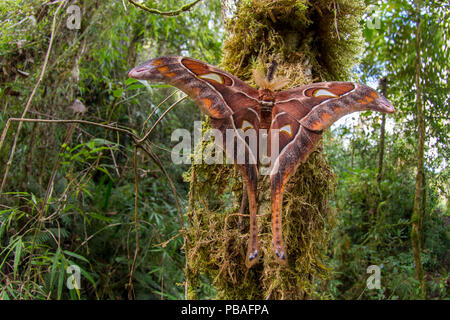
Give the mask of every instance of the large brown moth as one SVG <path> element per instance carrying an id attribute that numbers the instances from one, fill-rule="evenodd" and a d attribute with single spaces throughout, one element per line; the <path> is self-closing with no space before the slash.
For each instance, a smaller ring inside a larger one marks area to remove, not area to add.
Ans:
<path id="1" fill-rule="evenodd" d="M 324 82 L 311 84 L 287 90 L 275 92 L 280 86 L 273 78 L 274 69 L 270 67 L 266 79 L 255 74 L 255 79 L 260 88 L 256 89 L 230 74 L 213 66 L 191 58 L 176 56 L 167 56 L 150 60 L 130 70 L 129 76 L 136 79 L 168 83 L 188 94 L 210 118 L 211 126 L 225 133 L 228 128 L 241 133 L 247 129 L 267 129 L 270 141 L 272 132 L 278 131 L 278 155 L 271 165 L 270 177 L 272 214 L 272 242 L 276 260 L 282 264 L 287 264 L 287 256 L 283 242 L 281 218 L 283 194 L 286 183 L 300 164 L 305 162 L 318 143 L 324 130 L 344 115 L 357 111 L 370 110 L 388 113 L 394 112 L 394 108 L 387 99 L 365 85 L 349 82 Z M 247 251 L 246 264 L 248 268 L 256 263 L 259 257 L 256 214 L 257 216 L 257 193 L 258 163 L 237 163 L 247 187 L 247 191 L 250 215 L 250 238 Z M 247 156 L 253 156 L 259 159 L 254 150 L 247 146 L 245 151 Z M 233 150 L 231 157 L 237 157 Z"/>

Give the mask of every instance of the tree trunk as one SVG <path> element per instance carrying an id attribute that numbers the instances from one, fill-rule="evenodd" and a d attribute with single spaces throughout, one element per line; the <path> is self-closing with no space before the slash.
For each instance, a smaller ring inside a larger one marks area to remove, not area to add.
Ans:
<path id="1" fill-rule="evenodd" d="M 421 69 L 421 54 L 420 47 L 421 35 L 420 30 L 421 26 L 420 5 L 420 0 L 416 0 L 417 17 L 416 24 L 416 72 L 415 76 L 416 92 L 417 124 L 418 122 L 418 138 L 417 161 L 417 169 L 414 202 L 414 207 L 411 219 L 411 238 L 415 264 L 416 276 L 419 281 L 423 297 L 425 297 L 425 289 L 423 276 L 423 272 L 420 254 L 421 252 L 421 244 L 420 225 L 422 220 L 423 220 L 421 216 L 423 212 L 422 208 L 423 204 L 424 172 L 424 125 L 423 106 L 421 96 L 420 71 Z"/>
<path id="2" fill-rule="evenodd" d="M 332 222 L 328 200 L 334 184 L 334 176 L 319 147 L 289 180 L 284 197 L 282 220 L 289 265 L 281 266 L 275 261 L 271 246 L 271 212 L 268 176 L 260 176 L 258 183 L 258 210 L 259 240 L 263 258 L 249 270 L 245 265 L 245 258 L 249 228 L 248 211 L 243 220 L 244 228 L 239 228 L 242 217 L 239 206 L 242 199 L 242 180 L 237 170 L 231 165 L 192 165 L 191 170 L 191 198 L 193 202 L 187 216 L 190 224 L 186 234 L 186 268 L 189 272 L 189 283 L 196 283 L 191 277 L 201 272 L 211 279 L 219 299 L 305 299 L 318 297 L 318 279 L 327 279 L 329 270 L 324 263 L 329 234 L 326 229 Z M 228 32 L 224 45 L 223 68 L 253 85 L 252 69 L 266 70 L 267 65 L 274 59 L 279 63 L 278 76 L 290 79 L 289 88 L 320 81 L 347 80 L 362 42 L 359 22 L 364 9 L 363 1 L 321 1 L 312 5 L 308 1 L 292 0 L 255 0 L 238 2 L 234 16 L 227 20 L 226 28 Z M 196 157 L 200 154 L 207 144 L 206 142 L 196 147 Z M 190 297 L 202 297 L 192 293 L 198 288 L 187 288 Z"/>

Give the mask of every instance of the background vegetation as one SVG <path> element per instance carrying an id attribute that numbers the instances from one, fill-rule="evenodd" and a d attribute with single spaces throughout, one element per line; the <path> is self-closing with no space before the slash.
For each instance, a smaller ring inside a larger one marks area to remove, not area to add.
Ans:
<path id="1" fill-rule="evenodd" d="M 126 1 L 21 1 L 7 0 L 0 3 L 0 128 L 4 134 L 0 138 L 0 178 L 2 182 L 0 200 L 0 299 L 182 299 L 185 295 L 185 260 L 180 215 L 187 212 L 189 185 L 183 178 L 190 167 L 172 164 L 170 134 L 176 128 L 192 129 L 193 121 L 204 119 L 192 101 L 183 99 L 168 114 L 163 113 L 184 96 L 172 87 L 133 81 L 126 76 L 131 68 L 151 57 L 173 54 L 187 55 L 217 65 L 221 61 L 225 19 L 233 13 L 233 2 L 199 1 L 187 10 L 185 1 L 144 1 L 147 8 L 157 8 L 160 13 L 150 13 Z M 365 42 L 360 64 L 346 77 L 375 86 L 385 77 L 387 95 L 398 111 L 386 118 L 371 112 L 350 116 L 333 127 L 324 140 L 324 152 L 336 175 L 337 185 L 331 202 L 334 226 L 327 228 L 330 239 L 325 260 L 330 276 L 318 282 L 311 298 L 340 299 L 448 299 L 449 265 L 449 122 L 450 6 L 444 1 L 367 1 L 366 16 L 360 22 Z M 18 123 L 7 120 L 21 118 L 84 120 L 104 125 L 108 128 L 85 123 L 60 123 L 24 122 L 17 137 Z M 373 263 L 382 267 L 381 289 L 366 289 L 367 267 Z M 69 265 L 79 265 L 81 272 L 81 287 L 69 290 L 66 286 Z M 82 9 L 80 29 L 68 29 L 66 23 L 72 16 L 66 9 L 74 3 Z M 214 298 L 216 294 L 211 278 L 200 276 L 199 298 Z M 134 139 L 151 129 L 157 123 L 143 147 L 135 149 Z M 337 10 L 348 1 L 336 0 L 328 3 Z M 423 165 L 419 162 L 421 140 L 424 147 Z M 418 231 L 418 241 L 414 242 L 414 225 Z M 298 1 L 313 6 L 315 1 Z"/>

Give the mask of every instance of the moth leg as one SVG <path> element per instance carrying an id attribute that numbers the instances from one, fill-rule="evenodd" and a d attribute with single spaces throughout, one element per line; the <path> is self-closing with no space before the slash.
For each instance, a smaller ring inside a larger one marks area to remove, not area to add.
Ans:
<path id="1" fill-rule="evenodd" d="M 238 220 L 238 228 L 242 230 L 244 226 L 244 221 L 243 216 L 246 212 L 249 205 L 247 189 L 246 183 L 244 181 L 242 185 L 243 186 L 242 195 L 242 197 L 240 209 L 240 214 Z"/>
<path id="2" fill-rule="evenodd" d="M 217 129 L 224 133 L 222 143 L 217 142 L 225 152 L 228 158 L 233 160 L 242 174 L 244 186 L 246 193 L 248 205 L 250 213 L 250 236 L 246 258 L 246 266 L 249 268 L 253 266 L 258 260 L 259 256 L 259 248 L 257 232 L 258 232 L 256 216 L 258 207 L 257 202 L 257 186 L 258 170 L 256 164 L 240 164 L 238 151 L 240 147 L 228 149 L 226 146 L 226 135 L 225 133 L 227 129 L 233 128 L 233 119 L 229 118 L 225 119 L 218 119 L 210 118 L 212 127 Z M 251 149 L 245 142 L 244 149 L 239 150 L 245 152 L 245 159 L 248 159 L 253 154 Z M 245 212 L 245 206 L 241 206 L 240 213 Z M 245 202 L 244 191 L 242 203 Z"/>
<path id="3" fill-rule="evenodd" d="M 250 215 L 250 235 L 247 252 L 246 259 L 246 266 L 249 268 L 253 266 L 257 262 L 259 258 L 258 228 L 257 225 L 257 173 L 256 166 L 252 165 L 244 165 L 239 167 L 242 171 L 245 183 L 247 187 L 247 192 Z"/>
<path id="4" fill-rule="evenodd" d="M 285 265 L 287 264 L 287 256 L 283 239 L 282 232 L 282 206 L 284 187 L 284 183 L 287 179 L 281 172 L 277 172 L 271 179 L 271 193 L 272 215 L 272 244 L 276 259 L 278 263 Z"/>
<path id="5" fill-rule="evenodd" d="M 282 234 L 282 209 L 283 193 L 287 182 L 300 164 L 305 162 L 309 155 L 315 148 L 321 137 L 321 133 L 316 133 L 308 130 L 300 126 L 291 142 L 286 145 L 276 160 L 271 172 L 271 193 L 272 215 L 272 231 L 273 237 L 272 242 L 276 260 L 283 265 L 287 264 L 287 255 Z"/>

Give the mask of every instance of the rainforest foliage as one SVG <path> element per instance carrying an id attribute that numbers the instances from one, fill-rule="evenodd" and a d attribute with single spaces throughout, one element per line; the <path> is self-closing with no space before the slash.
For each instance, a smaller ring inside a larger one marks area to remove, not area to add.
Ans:
<path id="1" fill-rule="evenodd" d="M 127 77 L 129 69 L 150 58 L 167 55 L 185 55 L 224 67 L 248 81 L 251 69 L 262 62 L 250 59 L 253 49 L 266 41 L 267 55 L 273 47 L 282 47 L 286 56 L 295 47 L 319 73 L 292 75 L 304 82 L 328 80 L 350 80 L 367 84 L 384 93 L 396 108 L 396 114 L 385 116 L 370 112 L 352 114 L 335 124 L 323 140 L 323 165 L 332 169 L 326 177 L 333 188 L 327 204 L 327 220 L 323 227 L 323 258 L 317 274 L 309 274 L 308 299 L 448 299 L 450 255 L 449 159 L 450 93 L 448 78 L 450 63 L 450 5 L 445 1 L 415 0 L 363 1 L 341 0 L 282 0 L 303 14 L 293 16 L 290 23 L 277 21 L 286 27 L 296 25 L 306 40 L 301 48 L 295 43 L 281 42 L 264 23 L 275 23 L 276 18 L 269 15 L 243 32 L 240 24 L 256 20 L 249 16 L 234 21 L 238 8 L 254 8 L 248 12 L 256 16 L 274 4 L 270 0 L 204 1 L 169 0 L 165 1 L 83 1 L 5 0 L 0 3 L 0 299 L 182 299 L 186 296 L 207 299 L 227 296 L 219 286 L 227 276 L 199 269 L 194 278 L 189 277 L 192 268 L 186 262 L 188 239 L 192 240 L 190 208 L 195 205 L 203 210 L 218 210 L 213 206 L 205 206 L 191 195 L 194 187 L 208 187 L 201 181 L 195 185 L 191 166 L 173 164 L 170 151 L 178 141 L 171 141 L 171 132 L 180 127 L 193 133 L 193 122 L 206 120 L 192 100 L 171 86 L 137 81 Z M 242 190 L 231 189 L 221 173 L 212 177 L 209 192 L 220 193 L 220 202 L 233 209 Z M 367 268 L 372 265 L 380 267 L 381 287 L 369 289 Z M 229 177 L 235 174 L 233 166 L 219 166 Z M 276 280 L 279 275 L 269 268 L 263 276 Z M 232 38 L 233 21 L 242 38 Z M 318 38 L 312 36 L 318 29 L 325 36 Z M 136 142 L 151 131 L 146 141 Z M 243 56 L 224 54 L 236 51 Z M 72 281 L 77 273 L 80 281 Z"/>

